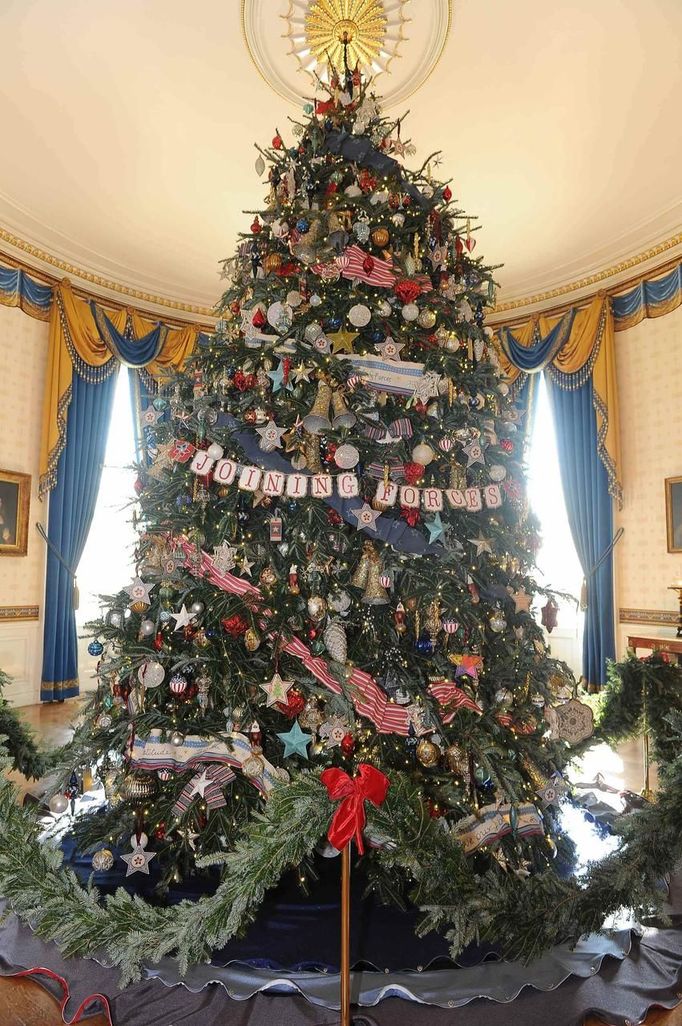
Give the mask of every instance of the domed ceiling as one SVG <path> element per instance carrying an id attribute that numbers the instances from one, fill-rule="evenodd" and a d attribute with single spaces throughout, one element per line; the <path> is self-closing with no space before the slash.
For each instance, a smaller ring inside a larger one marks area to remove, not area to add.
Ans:
<path id="1" fill-rule="evenodd" d="M 0 249 L 75 278 L 80 268 L 87 279 L 175 300 L 201 311 L 211 307 L 220 293 L 218 261 L 232 252 L 238 231 L 251 221 L 240 212 L 261 205 L 265 191 L 254 170 L 254 142 L 269 143 L 277 126 L 286 137 L 295 95 L 311 95 L 309 41 L 301 38 L 309 0 L 96 0 L 5 0 L 0 9 L 0 97 L 2 144 L 0 167 Z M 682 190 L 680 186 L 679 78 L 682 65 L 682 3 L 678 0 L 578 0 L 549 4 L 544 0 L 371 0 L 386 16 L 381 45 L 368 58 L 381 73 L 377 82 L 395 113 L 411 110 L 403 131 L 416 145 L 415 163 L 442 149 L 441 177 L 450 177 L 462 207 L 482 221 L 478 252 L 501 265 L 499 303 L 508 306 L 520 297 L 556 290 L 671 239 L 682 227 Z M 319 0 L 333 8 L 353 0 Z"/>

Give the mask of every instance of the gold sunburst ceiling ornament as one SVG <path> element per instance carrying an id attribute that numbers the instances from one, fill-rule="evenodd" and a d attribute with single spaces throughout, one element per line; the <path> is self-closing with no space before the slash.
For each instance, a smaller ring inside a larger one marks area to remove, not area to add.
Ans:
<path id="1" fill-rule="evenodd" d="M 344 69 L 344 49 L 351 69 L 357 65 L 375 76 L 388 70 L 390 63 L 398 54 L 399 45 L 404 38 L 404 27 L 407 21 L 404 10 L 409 0 L 290 0 L 288 13 L 284 16 L 288 26 L 286 37 L 290 40 L 292 53 L 306 72 L 327 78 L 330 65 L 340 71 Z"/>

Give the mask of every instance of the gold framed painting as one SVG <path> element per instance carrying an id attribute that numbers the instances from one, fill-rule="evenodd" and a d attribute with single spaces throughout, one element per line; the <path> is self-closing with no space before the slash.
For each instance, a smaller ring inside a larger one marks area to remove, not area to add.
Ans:
<path id="1" fill-rule="evenodd" d="M 30 503 L 31 475 L 10 471 L 0 470 L 0 556 L 25 556 L 27 552 L 29 507 Z"/>
<path id="2" fill-rule="evenodd" d="M 671 553 L 682 553 L 682 477 L 673 477 L 665 479 L 666 516 L 667 536 L 667 551 Z"/>

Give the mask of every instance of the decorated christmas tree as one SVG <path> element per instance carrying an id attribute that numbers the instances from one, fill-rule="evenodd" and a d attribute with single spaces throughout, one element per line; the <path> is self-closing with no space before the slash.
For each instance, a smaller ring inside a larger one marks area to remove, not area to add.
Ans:
<path id="1" fill-rule="evenodd" d="M 164 933 L 164 951 L 181 947 L 185 958 L 197 958 L 245 924 L 285 869 L 311 859 L 325 840 L 339 797 L 369 797 L 367 827 L 351 825 L 378 893 L 425 908 L 424 928 L 448 929 L 455 950 L 487 930 L 512 953 L 529 955 L 554 940 L 601 921 L 600 907 L 576 913 L 581 892 L 555 871 L 561 839 L 557 804 L 567 789 L 561 774 L 573 743 L 590 733 L 590 711 L 571 697 L 573 682 L 566 666 L 551 657 L 531 608 L 547 598 L 531 577 L 539 537 L 525 497 L 523 421 L 500 374 L 484 310 L 494 302 L 493 270 L 475 255 L 475 232 L 437 172 L 437 153 L 412 172 L 402 162 L 415 154 L 400 121 L 388 121 L 358 74 L 337 75 L 286 140 L 278 131 L 255 162 L 267 196 L 225 267 L 227 285 L 215 334 L 194 355 L 182 376 L 152 397 L 144 417 L 150 462 L 140 467 L 137 574 L 94 630 L 90 651 L 100 656 L 98 689 L 67 753 L 69 774 L 94 765 L 108 795 L 105 810 L 77 818 L 74 834 L 99 871 L 124 858 L 128 874 L 154 872 L 161 893 L 175 881 L 220 871 L 221 886 L 182 934 Z M 337 820 L 331 838 L 345 844 L 350 830 Z"/>

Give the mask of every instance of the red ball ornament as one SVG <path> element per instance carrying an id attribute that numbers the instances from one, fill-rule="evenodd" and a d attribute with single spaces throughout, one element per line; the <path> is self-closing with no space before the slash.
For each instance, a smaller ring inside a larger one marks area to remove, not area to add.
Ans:
<path id="1" fill-rule="evenodd" d="M 160 841 L 165 839 L 166 833 L 166 826 L 165 822 L 160 822 L 153 832 L 153 836 L 155 839 Z"/>
<path id="2" fill-rule="evenodd" d="M 248 628 L 248 623 L 244 618 L 237 614 L 231 617 L 222 619 L 221 624 L 226 632 L 235 638 L 240 636 L 245 633 Z"/>
<path id="3" fill-rule="evenodd" d="M 341 750 L 344 756 L 349 757 L 353 754 L 356 746 L 356 742 L 353 733 L 347 732 L 342 739 L 340 745 Z"/>
<path id="4" fill-rule="evenodd" d="M 407 462 L 404 466 L 405 481 L 410 485 L 414 486 L 423 476 L 425 469 L 424 465 L 416 462 Z"/>
<path id="5" fill-rule="evenodd" d="M 255 424 L 257 420 L 257 415 L 255 410 L 251 409 L 246 411 L 243 416 L 245 423 L 250 424 Z"/>
<path id="6" fill-rule="evenodd" d="M 272 140 L 272 147 L 278 150 L 282 148 L 283 142 L 281 137 L 277 133 Z"/>
<path id="7" fill-rule="evenodd" d="M 306 704 L 306 698 L 298 688 L 292 687 L 288 693 L 286 703 L 277 703 L 277 709 L 290 719 L 294 719 L 302 712 Z"/>
<path id="8" fill-rule="evenodd" d="M 450 201 L 452 197 L 452 192 L 448 185 L 443 191 L 443 198 L 446 203 Z"/>
<path id="9" fill-rule="evenodd" d="M 229 309 L 231 313 L 236 316 L 240 313 L 241 308 L 239 300 L 235 300 L 230 303 Z"/>
<path id="10" fill-rule="evenodd" d="M 156 651 L 161 651 L 164 643 L 164 639 L 162 634 L 159 630 L 156 635 L 154 639 L 153 646 Z"/>
<path id="11" fill-rule="evenodd" d="M 256 216 L 250 227 L 252 233 L 257 234 L 262 231 L 262 226 L 257 216 Z"/>
<path id="12" fill-rule="evenodd" d="M 433 819 L 437 819 L 442 818 L 445 814 L 445 810 L 440 805 L 429 798 L 426 798 L 425 803 L 429 816 Z"/>
<path id="13" fill-rule="evenodd" d="M 508 438 L 505 438 L 500 441 L 500 445 L 503 450 L 508 454 L 512 453 L 514 449 L 514 444 L 512 440 Z"/>
<path id="14" fill-rule="evenodd" d="M 315 640 L 318 635 L 318 629 L 312 627 L 307 630 L 307 635 L 310 640 Z"/>
<path id="15" fill-rule="evenodd" d="M 266 322 L 266 317 L 264 313 L 260 307 L 255 311 L 255 312 L 252 318 L 252 324 L 258 328 L 264 326 Z"/>
<path id="16" fill-rule="evenodd" d="M 372 257 L 368 255 L 363 262 L 363 269 L 368 276 L 372 271 L 375 265 L 375 261 Z"/>

